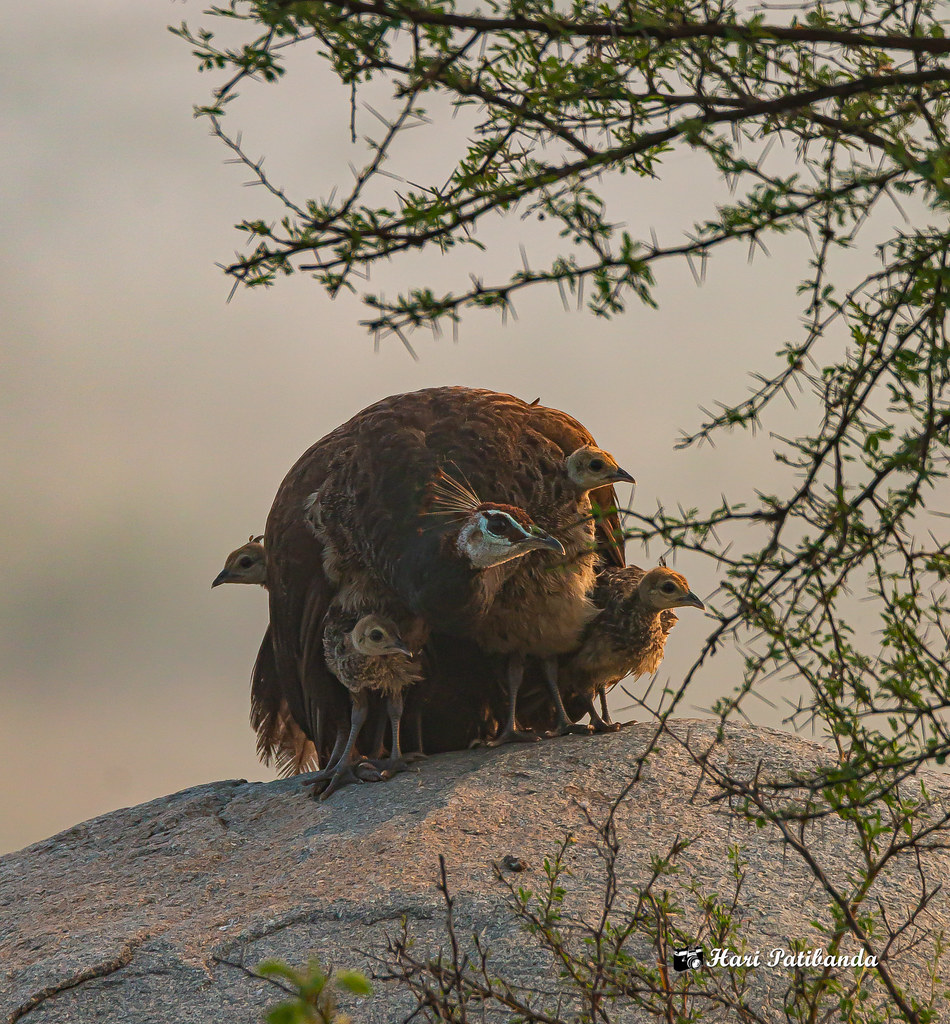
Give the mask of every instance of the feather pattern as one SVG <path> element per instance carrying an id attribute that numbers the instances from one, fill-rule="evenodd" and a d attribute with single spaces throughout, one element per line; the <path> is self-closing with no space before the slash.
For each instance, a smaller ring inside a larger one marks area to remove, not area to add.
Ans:
<path id="1" fill-rule="evenodd" d="M 648 571 L 635 566 L 622 569 L 607 568 L 600 573 L 591 596 L 599 612 L 586 629 L 577 650 L 562 659 L 560 669 L 561 688 L 568 712 L 580 717 L 589 707 L 594 696 L 609 689 L 626 676 L 656 673 L 664 656 L 667 637 L 679 618 L 673 608 L 690 606 L 702 608 L 704 604 L 690 591 L 688 583 L 682 575 L 662 566 Z"/>
<path id="2" fill-rule="evenodd" d="M 261 749 L 274 758 L 293 738 L 281 724 L 288 717 L 314 745 L 323 764 L 349 714 L 348 693 L 327 666 L 322 634 L 327 612 L 340 595 L 348 607 L 400 607 L 425 619 L 437 633 L 487 639 L 476 625 L 486 619 L 503 590 L 506 609 L 532 623 L 508 634 L 498 619 L 494 649 L 560 650 L 574 643 L 593 609 L 585 596 L 599 563 L 624 565 L 616 496 L 610 484 L 579 496 L 563 472 L 566 458 L 595 439 L 576 420 L 562 412 L 492 391 L 447 387 L 397 395 L 373 404 L 311 446 L 290 470 L 278 490 L 265 529 L 271 626 L 261 648 L 252 683 L 252 704 Z M 517 506 L 564 545 L 565 557 L 539 552 L 476 574 L 452 558 L 460 516 L 477 497 Z M 452 679 L 435 677 L 423 684 L 429 693 L 422 705 L 424 734 L 457 732 Z M 480 718 L 491 718 L 489 687 L 481 673 Z M 451 512 L 433 526 L 427 511 Z M 606 512 L 594 519 L 592 503 Z"/>

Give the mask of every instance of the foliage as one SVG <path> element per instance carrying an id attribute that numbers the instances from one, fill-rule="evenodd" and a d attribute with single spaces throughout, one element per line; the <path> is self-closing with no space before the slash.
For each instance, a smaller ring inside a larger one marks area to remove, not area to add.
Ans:
<path id="1" fill-rule="evenodd" d="M 330 291 L 353 290 L 379 260 L 422 249 L 482 248 L 478 226 L 493 216 L 519 216 L 555 225 L 559 240 L 547 266 L 528 265 L 442 293 L 420 286 L 392 299 L 367 291 L 368 328 L 376 334 L 457 324 L 466 308 L 509 310 L 524 289 L 553 284 L 600 316 L 616 316 L 632 298 L 651 304 L 662 262 L 685 259 L 699 277 L 717 250 L 738 243 L 763 252 L 769 237 L 799 233 L 813 254 L 800 272 L 803 333 L 784 342 L 745 400 L 721 404 L 680 442 L 687 447 L 765 425 L 777 400 L 803 394 L 811 425 L 799 436 L 773 438 L 775 456 L 787 470 L 781 487 L 695 508 L 628 516 L 630 537 L 711 559 L 724 575 L 718 598 L 710 602 L 717 621 L 693 667 L 657 712 L 655 746 L 700 669 L 726 641 L 738 644 L 746 659 L 742 685 L 715 707 L 722 724 L 746 712 L 752 696 L 802 691 L 790 721 L 814 726 L 836 744 L 840 762 L 786 779 L 744 778 L 712 765 L 707 752 L 691 751 L 730 806 L 776 837 L 824 885 L 841 934 L 872 944 L 875 930 L 858 909 L 889 860 L 938 846 L 950 816 L 921 812 L 927 801 L 912 777 L 924 765 L 943 765 L 950 753 L 947 484 L 950 449 L 950 349 L 945 328 L 950 290 L 950 73 L 947 7 L 936 0 L 832 0 L 776 9 L 720 0 L 485 0 L 478 9 L 448 0 L 235 0 L 211 12 L 249 34 L 243 46 L 223 48 L 209 29 L 177 28 L 204 68 L 229 75 L 200 113 L 281 208 L 277 221 L 258 216 L 240 224 L 251 248 L 225 269 L 238 283 L 259 287 L 304 270 Z M 245 78 L 280 82 L 293 52 L 317 50 L 356 98 L 367 82 L 387 83 L 393 98 L 350 190 L 324 199 L 290 199 L 224 128 L 224 116 Z M 609 198 L 614 180 L 655 177 L 681 153 L 705 160 L 732 193 L 674 241 L 640 238 L 621 226 Z M 446 179 L 412 186 L 401 179 L 391 157 L 407 130 L 420 130 L 440 96 L 468 117 L 468 138 Z M 802 835 L 807 822 L 824 817 L 844 821 L 860 857 L 849 892 L 831 885 Z M 878 971 L 903 1019 L 924 1021 L 927 1012 L 908 1003 Z M 883 238 L 862 256 L 860 234 L 870 223 Z M 883 205 L 906 219 L 892 228 L 878 212 Z M 381 184 L 391 198 L 370 200 Z"/>
<path id="2" fill-rule="evenodd" d="M 370 996 L 372 989 L 364 975 L 356 971 L 344 970 L 328 974 L 317 961 L 312 960 L 307 969 L 302 971 L 276 960 L 267 960 L 258 965 L 257 974 L 272 981 L 286 983 L 281 985 L 292 997 L 276 1006 L 264 1015 L 268 1024 L 349 1024 L 351 1017 L 337 1010 L 337 999 L 340 989 L 361 997 Z"/>
<path id="3" fill-rule="evenodd" d="M 782 23 L 726 0 L 554 4 L 552 0 L 492 0 L 481 13 L 457 10 L 452 2 L 234 0 L 211 13 L 261 33 L 238 49 L 219 48 L 211 31 L 174 30 L 193 45 L 202 67 L 232 74 L 201 112 L 223 138 L 222 117 L 245 77 L 280 81 L 291 51 L 317 48 L 345 83 L 389 82 L 400 109 L 368 143 L 373 155 L 346 196 L 295 202 L 270 184 L 259 163 L 248 162 L 286 210 L 281 222 L 244 221 L 255 246 L 226 270 L 245 285 L 270 284 L 278 275 L 308 269 L 333 292 L 378 260 L 424 246 L 478 245 L 474 226 L 493 211 L 554 220 L 565 246 L 547 269 L 521 269 L 508 280 L 439 296 L 421 288 L 388 303 L 370 294 L 373 331 L 454 321 L 466 305 L 509 307 L 517 290 L 550 281 L 578 293 L 588 284 L 590 309 L 605 316 L 621 311 L 629 293 L 651 302 L 656 264 L 675 256 L 701 262 L 730 241 L 758 245 L 770 234 L 800 231 L 812 241 L 813 256 L 802 283 L 806 323 L 803 337 L 787 342 L 748 400 L 722 407 L 681 443 L 701 444 L 730 429 L 756 429 L 777 397 L 804 391 L 819 410 L 815 428 L 803 436 L 777 440 L 776 457 L 789 468 L 785 491 L 723 500 L 717 507 L 633 516 L 630 536 L 701 553 L 725 569 L 718 619 L 695 668 L 731 637 L 747 650 L 744 686 L 716 709 L 725 721 L 774 673 L 790 673 L 809 688 L 796 719 L 817 718 L 850 763 L 849 801 L 868 799 L 882 788 L 871 776 L 882 766 L 897 775 L 950 754 L 947 605 L 950 547 L 932 502 L 946 479 L 950 436 L 950 353 L 945 328 L 950 269 L 948 262 L 950 47 L 938 2 L 807 4 Z M 671 247 L 636 239 L 613 225 L 596 183 L 608 174 L 657 175 L 671 152 L 685 149 L 704 155 L 738 194 Z M 392 208 L 368 205 L 364 194 L 383 172 L 394 140 L 424 117 L 424 102 L 434 92 L 478 113 L 467 147 L 446 183 L 392 189 Z M 834 272 L 833 253 L 851 245 L 880 202 L 913 201 L 919 222 L 907 223 L 876 248 L 880 266 L 843 289 Z M 878 617 L 877 637 L 840 614 L 841 597 L 866 593 Z M 768 173 L 764 153 L 776 140 L 793 145 L 797 158 L 787 172 Z M 666 716 L 680 703 L 692 673 L 666 706 Z"/>
<path id="4" fill-rule="evenodd" d="M 355 87 L 374 79 L 389 81 L 400 108 L 367 143 L 373 155 L 346 196 L 295 203 L 275 188 L 287 216 L 277 225 L 258 218 L 242 223 L 255 247 L 227 270 L 246 285 L 271 284 L 279 275 L 307 269 L 334 293 L 380 258 L 427 246 L 479 245 L 473 230 L 490 212 L 514 213 L 557 223 L 566 248 L 546 268 L 518 270 L 507 282 L 475 283 L 462 293 L 436 295 L 422 287 L 391 302 L 367 295 L 378 315 L 369 326 L 394 329 L 454 319 L 465 305 L 508 307 L 517 290 L 546 281 L 574 291 L 589 283 L 591 310 L 606 315 L 620 311 L 629 291 L 650 302 L 656 262 L 675 255 L 703 259 L 722 242 L 741 238 L 754 245 L 771 232 L 806 231 L 817 248 L 812 312 L 835 307 L 821 274 L 829 248 L 846 245 L 873 206 L 885 196 L 919 190 L 940 213 L 946 209 L 948 152 L 945 130 L 949 48 L 936 2 L 805 5 L 784 25 L 728 1 L 557 4 L 550 0 L 490 0 L 486 14 L 459 12 L 453 2 L 232 0 L 213 14 L 244 22 L 262 33 L 238 49 L 219 48 L 211 31 L 174 30 L 193 45 L 202 68 L 233 71 L 210 105 L 197 108 L 220 131 L 222 115 L 246 76 L 277 82 L 284 74 L 289 53 L 316 46 L 343 82 Z M 695 226 L 689 241 L 668 248 L 636 238 L 613 224 L 595 184 L 607 173 L 654 176 L 677 148 L 703 153 L 720 174 L 748 193 Z M 393 204 L 373 207 L 364 198 L 400 134 L 425 121 L 427 96 L 444 92 L 457 108 L 476 108 L 479 122 L 446 182 L 392 189 Z M 801 158 L 790 173 L 767 173 L 761 143 L 792 142 Z M 929 259 L 926 231 L 903 255 L 903 260 Z M 247 161 L 266 184 L 260 164 Z"/>
<path id="5" fill-rule="evenodd" d="M 568 837 L 554 856 L 545 860 L 538 892 L 512 882 L 496 869 L 497 878 L 508 890 L 508 910 L 542 955 L 545 963 L 529 980 L 501 972 L 481 934 L 460 937 L 456 900 L 450 892 L 444 860 L 440 858 L 440 886 L 446 909 L 447 947 L 433 957 L 419 952 L 406 926 L 389 941 L 388 954 L 377 976 L 413 994 L 414 1014 L 432 1022 L 501 1021 L 547 1024 L 655 1020 L 678 1024 L 720 1020 L 759 1024 L 780 1019 L 795 1022 L 842 1020 L 857 1024 L 876 1024 L 896 1020 L 926 1024 L 938 1020 L 946 998 L 935 978 L 943 947 L 941 935 L 934 936 L 926 924 L 927 891 L 897 919 L 888 917 L 884 904 L 876 902 L 873 884 L 855 897 L 848 911 L 860 919 L 866 935 L 859 943 L 833 902 L 825 919 L 813 922 L 813 938 L 795 937 L 773 951 L 750 948 L 746 887 L 750 867 L 744 850 L 735 844 L 726 852 L 728 869 L 722 892 L 707 891 L 683 873 L 690 859 L 690 842 L 677 837 L 666 851 L 653 857 L 636 885 L 621 883 L 621 846 L 615 826 L 619 804 L 615 804 L 605 824 L 592 827 L 601 870 L 593 905 L 579 907 L 572 902 L 568 855 L 576 839 Z M 913 949 L 917 964 L 928 961 L 934 982 L 922 1000 L 906 994 L 906 956 Z M 706 962 L 694 969 L 679 971 L 675 952 L 702 949 Z M 859 949 L 882 960 L 876 968 L 855 965 Z M 770 956 L 781 950 L 782 964 L 769 971 Z M 764 975 L 772 982 L 771 999 L 765 995 Z M 880 866 L 896 853 L 891 847 Z M 919 947 L 929 937 L 926 955 Z"/>

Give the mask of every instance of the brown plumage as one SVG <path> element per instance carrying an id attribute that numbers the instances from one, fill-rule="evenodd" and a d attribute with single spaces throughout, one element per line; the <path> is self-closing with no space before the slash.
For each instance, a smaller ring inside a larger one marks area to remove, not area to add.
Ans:
<path id="1" fill-rule="evenodd" d="M 255 699 L 255 693 L 268 692 L 276 675 L 276 660 L 271 638 L 271 628 L 267 627 L 252 671 L 250 724 L 257 737 L 256 746 L 257 755 L 264 765 L 273 764 L 279 776 L 284 778 L 318 769 L 321 763 L 315 745 L 292 712 L 289 702 L 280 694 L 273 703 L 263 705 Z"/>
<path id="2" fill-rule="evenodd" d="M 484 651 L 507 655 L 507 714 L 501 732 L 490 742 L 495 745 L 513 740 L 538 738 L 536 733 L 517 729 L 517 699 L 524 675 L 526 656 L 542 658 L 542 669 L 555 714 L 554 732 L 558 734 L 586 731 L 572 723 L 563 708 L 558 685 L 558 655 L 574 649 L 587 623 L 597 612 L 587 595 L 594 585 L 596 571 L 602 560 L 596 544 L 597 521 L 588 498 L 591 491 L 607 482 L 634 479 L 617 465 L 612 455 L 592 445 L 584 445 L 570 454 L 547 481 L 547 493 L 534 497 L 528 506 L 538 522 L 565 546 L 561 558 L 542 553 L 524 559 L 504 584 L 487 614 L 475 625 L 470 634 Z"/>
<path id="3" fill-rule="evenodd" d="M 561 708 L 556 682 L 556 655 L 574 648 L 584 627 L 596 610 L 587 599 L 599 560 L 596 535 L 606 527 L 593 517 L 589 493 L 617 481 L 633 479 L 569 417 L 490 393 L 441 389 L 438 416 L 414 416 L 415 409 L 394 428 L 388 418 L 364 431 L 363 444 L 343 450 L 332 464 L 321 490 L 312 496 L 312 521 L 323 546 L 326 575 L 341 588 L 340 598 L 346 606 L 368 606 L 380 585 L 389 586 L 407 607 L 427 618 L 434 630 L 471 637 L 486 652 L 507 656 L 508 711 L 501 735 L 494 742 L 537 737 L 520 734 L 515 725 L 515 707 L 526 655 L 544 658 L 550 694 L 558 712 L 558 731 L 575 731 Z M 486 575 L 477 604 L 442 568 L 433 574 L 433 554 L 412 536 L 434 530 L 412 515 L 414 505 L 428 515 L 475 512 L 481 505 L 476 489 L 486 493 L 501 494 L 528 510 L 534 521 L 563 545 L 561 552 L 539 551 Z M 534 429 L 536 419 L 557 424 L 558 445 Z M 585 441 L 566 454 L 562 446 Z"/>
<path id="4" fill-rule="evenodd" d="M 251 725 L 258 737 L 257 753 L 265 765 L 274 761 L 279 775 L 283 777 L 314 770 L 319 766 L 315 748 L 301 728 L 297 725 L 285 700 L 274 708 L 268 723 L 270 742 L 262 742 L 260 724 L 256 715 L 256 707 L 252 699 Z M 212 588 L 225 583 L 259 585 L 266 588 L 266 559 L 262 536 L 251 535 L 247 543 L 231 552 L 226 559 L 224 567 L 212 583 Z M 260 650 L 252 679 L 252 695 L 259 670 L 265 679 L 273 678 L 274 663 L 269 627 Z"/>
<path id="5" fill-rule="evenodd" d="M 501 589 L 491 609 L 471 634 L 485 650 L 499 652 L 519 651 L 544 658 L 573 649 L 585 624 L 596 611 L 586 596 L 593 586 L 599 558 L 596 543 L 596 526 L 589 499 L 589 492 L 606 481 L 633 480 L 605 451 L 586 444 L 547 470 L 549 474 L 542 487 L 527 495 L 516 495 L 539 525 L 562 543 L 564 554 L 539 553 L 522 560 Z M 524 614 L 533 605 L 544 609 L 545 615 Z"/>
<path id="6" fill-rule="evenodd" d="M 400 617 L 414 616 L 415 623 L 434 623 L 449 631 L 463 634 L 489 611 L 505 581 L 511 578 L 527 554 L 542 548 L 563 556 L 564 546 L 538 528 L 524 511 L 514 506 L 482 502 L 459 485 L 450 508 L 422 511 L 421 515 L 434 520 L 410 533 L 400 565 L 402 572 L 392 577 L 380 573 L 374 565 L 364 566 L 350 541 L 355 531 L 340 528 L 334 504 L 340 492 L 326 487 L 307 510 L 317 535 L 324 545 L 324 566 L 331 581 L 340 585 L 333 600 L 336 607 L 353 613 L 382 605 Z M 390 701 L 389 713 L 394 743 L 398 752 L 398 714 L 394 717 Z M 414 717 L 417 735 L 421 735 L 421 706 L 417 705 Z M 343 742 L 343 728 L 338 722 L 335 749 Z M 456 503 L 459 494 L 466 494 L 468 499 L 462 506 Z M 382 743 L 381 731 L 377 728 L 376 748 Z M 390 581 L 395 579 L 408 581 L 408 587 Z"/>
<path id="7" fill-rule="evenodd" d="M 483 502 L 473 495 L 467 503 L 430 509 L 425 501 L 414 511 L 403 512 L 401 526 L 390 513 L 387 523 L 402 544 L 392 543 L 393 556 L 391 564 L 361 535 L 372 518 L 352 498 L 343 481 L 331 476 L 321 490 L 308 501 L 307 515 L 322 546 L 324 572 L 336 589 L 334 601 L 347 611 L 359 611 L 385 604 L 421 615 L 450 632 L 467 632 L 470 623 L 484 616 L 507 579 L 511 577 L 526 554 L 543 548 L 564 555 L 564 546 L 536 526 L 523 510 L 507 504 Z"/>
<path id="8" fill-rule="evenodd" d="M 494 392 L 462 388 L 436 388 L 388 398 L 369 407 L 313 445 L 293 467 L 278 490 L 265 533 L 273 653 L 263 647 L 255 672 L 252 700 L 262 749 L 273 751 L 280 741 L 279 712 L 283 704 L 316 744 L 324 763 L 348 714 L 348 694 L 327 668 L 322 642 L 323 621 L 332 600 L 341 595 L 345 607 L 369 607 L 381 587 L 393 594 L 408 612 L 423 617 L 438 634 L 468 635 L 496 598 L 483 579 L 472 585 L 472 567 L 441 560 L 457 549 L 458 525 L 452 517 L 423 515 L 427 486 L 444 471 L 467 483 L 486 500 L 518 505 L 544 530 L 543 516 L 551 506 L 564 507 L 552 493 L 567 493 L 577 509 L 580 498 L 565 474 L 566 459 L 580 448 L 595 444 L 589 433 L 571 416 Z M 592 527 L 605 561 L 623 565 L 622 547 L 615 543 L 620 531 L 612 485 L 604 484 L 589 495 L 606 512 Z M 423 705 L 425 734 L 439 733 L 438 722 L 455 718 L 451 679 Z M 524 603 L 517 613 L 533 619 L 539 636 L 549 631 L 543 599 L 539 607 Z M 511 566 L 491 578 L 491 586 L 511 571 Z"/>
<path id="9" fill-rule="evenodd" d="M 566 707 L 577 718 L 588 712 L 593 728 L 599 732 L 619 728 L 610 721 L 603 703 L 604 717 L 598 714 L 593 700 L 626 676 L 656 672 L 663 658 L 666 639 L 678 619 L 673 609 L 683 607 L 705 608 L 703 602 L 690 590 L 687 580 L 681 574 L 662 566 L 646 571 L 634 566 L 622 569 L 607 568 L 600 573 L 591 595 L 592 601 L 600 610 L 587 627 L 577 650 L 561 659 L 560 683 Z"/>

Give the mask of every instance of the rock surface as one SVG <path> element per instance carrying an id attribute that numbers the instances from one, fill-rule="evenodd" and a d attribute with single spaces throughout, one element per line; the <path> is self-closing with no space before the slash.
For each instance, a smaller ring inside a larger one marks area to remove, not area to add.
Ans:
<path id="1" fill-rule="evenodd" d="M 205 785 L 89 821 L 0 860 L 0 1020 L 47 1024 L 122 1021 L 132 1024 L 251 1022 L 282 996 L 247 970 L 271 955 L 302 966 L 312 955 L 337 967 L 379 970 L 388 938 L 406 917 L 419 953 L 445 946 L 445 907 L 438 889 L 438 854 L 444 854 L 463 936 L 480 930 L 497 957 L 498 973 L 529 980 L 545 969 L 543 957 L 506 910 L 506 892 L 491 865 L 510 855 L 531 866 L 516 881 L 537 890 L 543 878 L 542 863 L 570 830 L 579 838 L 569 855 L 569 895 L 581 911 L 597 898 L 602 875 L 586 814 L 602 819 L 654 729 L 641 724 L 613 734 L 442 755 L 386 784 L 347 787 L 322 805 L 304 795 L 299 778 L 262 784 L 230 781 Z M 788 946 L 794 938 L 820 944 L 808 921 L 828 918 L 826 897 L 795 858 L 783 854 L 773 835 L 737 819 L 703 787 L 694 793 L 699 774 L 678 741 L 667 737 L 619 814 L 621 894 L 647 881 L 651 855 L 665 853 L 676 836 L 694 839 L 670 888 L 696 881 L 704 892 L 729 893 L 728 846 L 740 843 L 749 863 L 741 900 L 742 936 L 750 947 Z M 822 748 L 781 732 L 731 726 L 715 756 L 750 774 L 761 764 L 777 775 L 827 757 Z M 810 843 L 830 877 L 842 884 L 854 855 L 838 823 L 813 828 Z M 411 1006 L 405 994 L 386 982 L 365 1002 L 348 1004 L 356 1023 L 402 1021 Z M 877 896 L 895 916 L 915 899 L 920 885 L 912 865 L 898 862 L 877 884 Z M 785 1020 L 780 1004 L 791 973 L 756 970 L 752 1000 L 765 1019 Z M 901 959 L 901 982 L 925 989 L 921 962 L 929 955 L 926 941 Z M 715 734 L 709 722 L 679 722 L 676 735 L 707 746 Z M 929 926 L 950 926 L 950 901 L 944 889 L 930 903 Z M 932 883 L 948 878 L 948 854 L 934 851 L 923 864 Z M 937 800 L 950 797 L 950 779 L 933 775 L 927 783 Z"/>

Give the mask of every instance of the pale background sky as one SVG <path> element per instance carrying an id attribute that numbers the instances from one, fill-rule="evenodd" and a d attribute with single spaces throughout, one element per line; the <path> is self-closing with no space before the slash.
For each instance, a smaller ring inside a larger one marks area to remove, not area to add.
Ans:
<path id="1" fill-rule="evenodd" d="M 712 260 L 705 286 L 697 289 L 686 266 L 662 266 L 659 312 L 636 306 L 610 323 L 563 309 L 553 289 L 519 301 L 519 320 L 502 327 L 495 314 L 469 314 L 458 342 L 414 336 L 422 361 L 413 364 L 395 338 L 375 354 L 356 299 L 331 300 L 304 276 L 225 302 L 231 284 L 214 265 L 241 243 L 232 225 L 242 217 L 273 213 L 259 190 L 241 188 L 248 172 L 221 162 L 228 154 L 190 114 L 213 84 L 165 25 L 200 20 L 200 3 L 52 0 L 39 12 L 21 4 L 5 11 L 5 58 L 0 67 L 3 274 L 0 280 L 2 310 L 0 494 L 5 550 L 0 620 L 0 852 L 14 849 L 100 813 L 218 778 L 273 778 L 256 760 L 248 718 L 248 677 L 266 621 L 266 596 L 258 587 L 209 588 L 228 551 L 262 528 L 279 480 L 306 446 L 361 408 L 384 395 L 447 382 L 489 387 L 563 408 L 579 417 L 638 480 L 636 506 L 715 504 L 721 491 L 737 498 L 776 479 L 770 444 L 724 438 L 718 447 L 674 453 L 678 430 L 699 424 L 699 406 L 743 396 L 749 371 L 769 369 L 773 352 L 797 331 L 800 302 L 794 291 L 807 252 L 799 239 L 771 243 L 772 258 L 748 263 L 744 246 Z M 366 148 L 349 144 L 347 93 L 315 62 L 281 87 L 248 87 L 227 119 L 294 197 L 321 196 L 348 180 L 347 162 L 364 162 Z M 722 189 L 698 162 L 676 161 L 659 184 L 623 178 L 614 213 L 640 235 L 672 242 Z M 487 256 L 464 255 L 448 265 L 435 254 L 387 271 L 387 292 L 403 281 L 462 286 L 467 270 L 518 263 L 521 241 L 538 263 L 547 253 L 544 236 L 515 219 L 496 223 L 482 237 L 500 245 Z M 685 611 L 669 646 L 661 678 L 681 679 L 712 621 Z M 460 126 L 414 136 L 411 167 L 420 175 L 447 168 Z M 727 652 L 705 669 L 689 704 L 700 709 L 736 685 L 737 658 Z M 680 557 L 676 564 L 703 597 L 718 585 L 712 562 Z M 785 712 L 761 705 L 761 723 L 777 726 Z M 783 411 L 768 426 L 787 431 L 790 415 Z M 630 546 L 627 558 L 642 564 L 650 557 Z M 374 128 L 373 118 L 361 113 L 360 130 Z"/>

